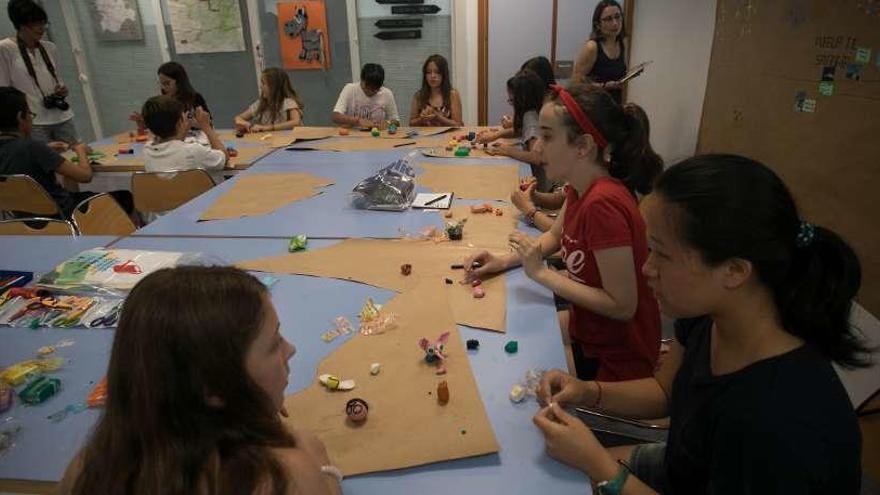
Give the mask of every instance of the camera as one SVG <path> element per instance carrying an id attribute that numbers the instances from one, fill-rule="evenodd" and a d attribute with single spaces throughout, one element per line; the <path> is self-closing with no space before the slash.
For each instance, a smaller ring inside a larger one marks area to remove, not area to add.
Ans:
<path id="1" fill-rule="evenodd" d="M 67 111 L 70 107 L 69 103 L 67 102 L 65 98 L 57 94 L 52 94 L 43 97 L 43 104 L 47 109 L 51 109 L 56 108 L 62 111 Z"/>

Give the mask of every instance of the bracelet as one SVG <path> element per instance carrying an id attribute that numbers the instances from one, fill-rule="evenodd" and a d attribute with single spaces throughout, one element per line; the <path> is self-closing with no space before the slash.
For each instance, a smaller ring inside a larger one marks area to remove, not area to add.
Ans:
<path id="1" fill-rule="evenodd" d="M 600 495 L 620 495 L 629 476 L 632 471 L 628 464 L 621 460 L 617 460 L 620 467 L 614 478 L 596 483 L 597 490 Z"/>
<path id="2" fill-rule="evenodd" d="M 324 465 L 320 467 L 321 473 L 333 477 L 337 482 L 341 483 L 344 477 L 342 471 L 337 467 L 333 465 Z"/>
<path id="3" fill-rule="evenodd" d="M 602 395 L 602 388 L 600 382 L 593 380 L 597 387 L 597 395 L 596 399 L 592 405 L 591 408 L 593 409 L 597 409 L 598 408 L 601 401 Z"/>

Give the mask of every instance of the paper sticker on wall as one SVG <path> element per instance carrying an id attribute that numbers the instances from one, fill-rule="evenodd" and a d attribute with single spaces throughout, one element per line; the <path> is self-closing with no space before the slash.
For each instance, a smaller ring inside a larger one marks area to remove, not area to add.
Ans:
<path id="1" fill-rule="evenodd" d="M 795 112 L 804 112 L 811 113 L 815 112 L 816 106 L 816 99 L 808 99 L 805 91 L 800 91 L 796 93 L 795 102 Z"/>
<path id="2" fill-rule="evenodd" d="M 871 16 L 880 16 L 880 0 L 860 0 L 857 5 L 857 8 L 861 10 L 865 14 Z"/>
<path id="3" fill-rule="evenodd" d="M 863 65 L 859 64 L 846 64 L 846 78 L 855 81 L 860 81 Z"/>
<path id="4" fill-rule="evenodd" d="M 330 56 L 325 4 L 324 0 L 302 0 L 294 2 L 277 2 L 279 41 L 284 69 L 326 69 L 330 67 Z"/>
<path id="5" fill-rule="evenodd" d="M 819 83 L 819 93 L 824 96 L 832 96 L 834 92 L 834 81 L 823 81 Z"/>
<path id="6" fill-rule="evenodd" d="M 870 63 L 871 52 L 871 48 L 861 47 L 857 47 L 855 53 L 854 62 L 857 64 L 866 64 Z"/>

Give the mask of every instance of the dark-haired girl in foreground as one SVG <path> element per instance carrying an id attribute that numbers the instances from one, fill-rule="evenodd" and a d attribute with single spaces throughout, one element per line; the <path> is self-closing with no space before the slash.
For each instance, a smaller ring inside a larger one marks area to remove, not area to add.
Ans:
<path id="1" fill-rule="evenodd" d="M 767 167 L 750 159 L 729 155 L 707 155 L 688 159 L 662 173 L 645 205 L 651 255 L 642 269 L 665 314 L 678 319 L 675 340 L 654 377 L 614 383 L 578 380 L 556 369 L 546 374 L 539 390 L 539 400 L 546 405 L 533 419 L 545 436 L 549 454 L 585 472 L 604 494 L 715 494 L 738 493 L 859 494 L 861 434 L 849 399 L 831 364 L 864 366 L 866 351 L 850 324 L 851 303 L 860 285 L 860 263 L 850 247 L 832 231 L 803 221 L 785 184 Z M 668 443 L 603 449 L 590 429 L 562 407 L 581 405 L 632 418 L 671 417 Z"/>

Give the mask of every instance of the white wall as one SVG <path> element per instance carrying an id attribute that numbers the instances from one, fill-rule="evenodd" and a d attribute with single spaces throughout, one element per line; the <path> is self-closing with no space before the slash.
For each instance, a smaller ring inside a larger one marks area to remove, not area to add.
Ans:
<path id="1" fill-rule="evenodd" d="M 644 74 L 631 82 L 628 89 L 628 101 L 637 103 L 645 109 L 650 119 L 652 145 L 668 164 L 694 154 L 700 123 L 715 25 L 715 1 L 701 0 L 666 0 L 662 2 L 644 0 L 636 2 L 633 23 L 630 63 L 635 64 L 649 60 L 653 61 Z"/>
<path id="2" fill-rule="evenodd" d="M 488 95 L 488 125 L 497 125 L 502 115 L 513 113 L 512 108 L 507 102 L 506 81 L 518 71 L 524 61 L 532 57 L 542 55 L 550 58 L 552 15 L 552 9 L 548 1 L 527 2 L 520 0 L 489 0 Z"/>
<path id="3" fill-rule="evenodd" d="M 459 91 L 462 101 L 463 122 L 467 126 L 475 126 L 478 122 L 478 75 L 479 71 L 478 28 L 478 2 L 471 0 L 454 0 L 453 6 L 452 43 L 453 56 L 451 62 L 453 86 Z"/>

